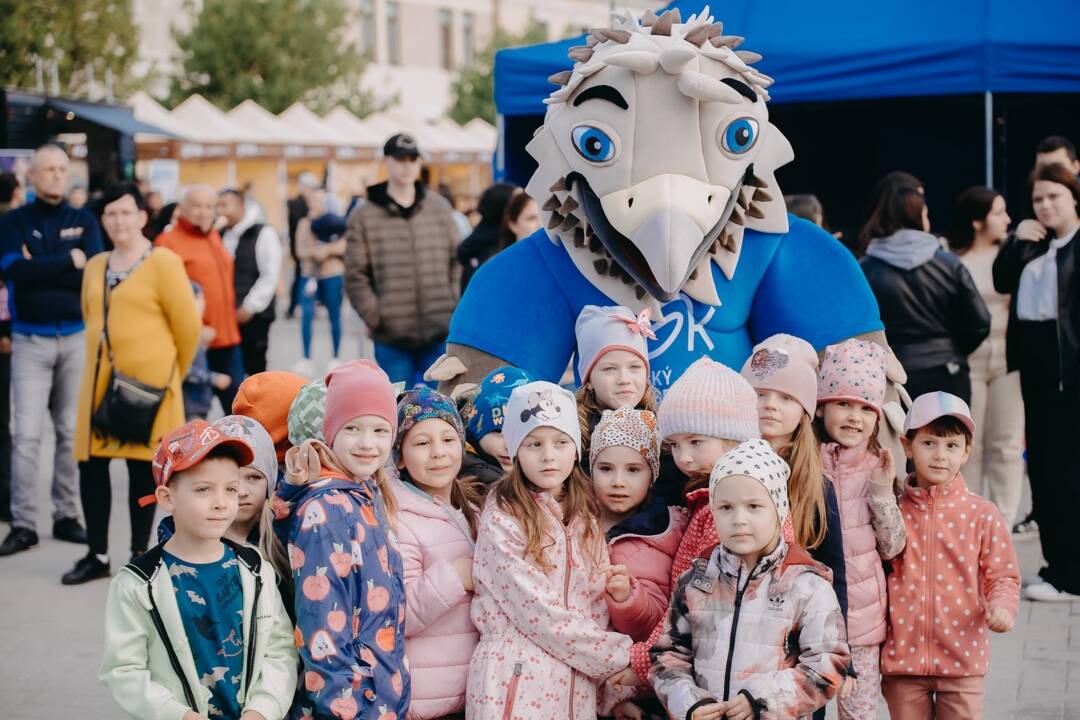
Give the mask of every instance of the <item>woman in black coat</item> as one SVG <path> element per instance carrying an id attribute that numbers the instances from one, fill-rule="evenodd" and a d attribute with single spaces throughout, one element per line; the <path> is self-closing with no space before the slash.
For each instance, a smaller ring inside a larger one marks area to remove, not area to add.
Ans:
<path id="1" fill-rule="evenodd" d="M 992 268 L 995 290 L 1012 295 L 1007 336 L 1007 359 L 1009 370 L 1019 370 L 1024 404 L 1029 476 L 1031 485 L 1034 517 L 1038 525 L 1043 556 L 1047 564 L 1038 572 L 1043 582 L 1027 586 L 1023 593 L 1030 600 L 1055 601 L 1080 600 L 1080 535 L 1075 526 L 1076 509 L 1080 506 L 1080 455 L 1076 450 L 1076 429 L 1080 413 L 1080 303 L 1077 268 L 1080 259 L 1074 237 L 1080 227 L 1080 181 L 1062 165 L 1050 165 L 1036 170 L 1031 180 L 1031 199 L 1036 220 L 1024 220 L 1004 243 Z"/>
<path id="2" fill-rule="evenodd" d="M 477 209 L 481 219 L 473 231 L 458 247 L 458 258 L 462 266 L 461 287 L 462 295 L 472 276 L 481 265 L 504 248 L 500 232 L 507 204 L 518 188 L 512 184 L 496 183 L 484 191 L 479 198 Z"/>
<path id="3" fill-rule="evenodd" d="M 867 249 L 860 264 L 876 297 L 890 346 L 907 373 L 906 388 L 913 398 L 931 391 L 947 391 L 970 403 L 971 388 L 967 358 L 990 333 L 990 315 L 968 271 L 957 256 L 943 248 L 938 238 L 929 232 L 929 220 L 921 181 L 908 173 L 894 172 L 885 176 L 877 185 L 872 213 L 860 236 Z"/>

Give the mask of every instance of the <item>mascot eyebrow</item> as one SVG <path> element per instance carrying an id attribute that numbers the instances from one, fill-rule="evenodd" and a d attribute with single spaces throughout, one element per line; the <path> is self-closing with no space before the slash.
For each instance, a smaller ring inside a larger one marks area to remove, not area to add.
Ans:
<path id="1" fill-rule="evenodd" d="M 752 102 L 757 102 L 758 98 L 756 93 L 746 84 L 734 78 L 724 78 L 719 81 L 724 83 Z"/>
<path id="2" fill-rule="evenodd" d="M 608 85 L 599 85 L 586 88 L 573 100 L 572 105 L 576 107 L 589 100 L 598 99 L 605 100 L 612 103 L 621 109 L 627 110 L 629 106 L 627 102 L 619 91 Z M 749 88 L 745 90 L 753 95 Z"/>

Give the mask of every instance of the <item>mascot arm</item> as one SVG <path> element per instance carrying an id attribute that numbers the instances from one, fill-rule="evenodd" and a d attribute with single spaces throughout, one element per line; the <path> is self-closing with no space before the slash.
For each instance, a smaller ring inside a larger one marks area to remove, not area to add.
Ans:
<path id="1" fill-rule="evenodd" d="M 791 217 L 790 231 L 780 242 L 758 288 L 751 311 L 750 326 L 753 341 L 757 343 L 777 333 L 787 333 L 805 339 L 820 351 L 826 346 L 849 338 L 877 333 L 883 329 L 876 300 L 856 260 L 847 249 L 825 231 L 809 222 Z"/>
<path id="2" fill-rule="evenodd" d="M 477 383 L 491 370 L 506 364 L 522 368 L 537 378 L 559 382 L 575 349 L 574 325 L 576 317 L 556 277 L 535 243 L 530 240 L 517 242 L 482 265 L 471 279 L 451 319 L 446 356 L 435 363 L 427 373 L 445 390 L 452 390 L 463 384 Z M 542 242 L 551 243 L 544 237 Z"/>

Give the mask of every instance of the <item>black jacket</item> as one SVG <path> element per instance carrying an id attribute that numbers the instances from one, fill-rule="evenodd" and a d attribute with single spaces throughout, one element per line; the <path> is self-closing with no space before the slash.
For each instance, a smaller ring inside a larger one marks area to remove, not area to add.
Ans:
<path id="1" fill-rule="evenodd" d="M 1047 349 L 1040 333 L 1031 333 L 1037 322 L 1019 321 L 1016 316 L 1017 292 L 1022 271 L 1027 264 L 1048 251 L 1053 234 L 1049 232 L 1047 238 L 1038 242 L 1019 240 L 1011 234 L 1002 246 L 993 265 L 993 280 L 995 289 L 1001 293 L 1011 294 L 1009 323 L 1007 331 L 1007 361 L 1009 370 L 1026 369 L 1053 368 L 1053 360 L 1046 357 Z M 1063 388 L 1077 389 L 1080 384 L 1080 291 L 1076 284 L 1077 244 L 1075 239 L 1057 251 L 1056 258 L 1058 281 L 1058 310 L 1057 329 L 1058 345 L 1057 370 Z"/>
<path id="2" fill-rule="evenodd" d="M 924 262 L 908 269 L 902 268 L 869 254 L 860 260 L 860 264 L 877 300 L 890 347 L 907 371 L 923 370 L 952 363 L 966 364 L 968 357 L 990 333 L 990 315 L 968 271 L 955 254 L 939 248 Z"/>

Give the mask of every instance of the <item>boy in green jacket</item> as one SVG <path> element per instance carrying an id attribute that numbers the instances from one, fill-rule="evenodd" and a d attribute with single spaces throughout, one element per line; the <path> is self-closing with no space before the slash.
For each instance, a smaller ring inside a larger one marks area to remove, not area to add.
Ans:
<path id="1" fill-rule="evenodd" d="M 297 659 L 292 630 L 275 583 L 274 571 L 255 549 L 222 539 L 238 511 L 239 468 L 252 462 L 253 450 L 244 439 L 227 436 L 205 421 L 195 420 L 165 435 L 152 464 L 157 490 L 147 501 L 157 502 L 175 518 L 175 535 L 126 566 L 111 581 L 106 609 L 105 652 L 99 677 L 131 718 L 163 720 L 281 720 L 289 710 L 297 680 Z"/>

